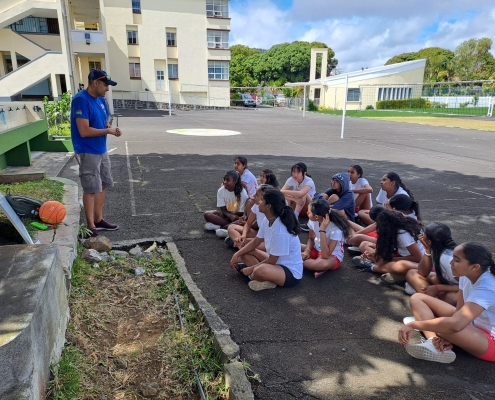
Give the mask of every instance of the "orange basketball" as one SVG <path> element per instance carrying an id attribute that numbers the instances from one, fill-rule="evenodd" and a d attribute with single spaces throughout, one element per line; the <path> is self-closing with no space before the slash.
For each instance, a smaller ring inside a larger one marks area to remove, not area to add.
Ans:
<path id="1" fill-rule="evenodd" d="M 39 210 L 39 216 L 42 221 L 49 224 L 57 224 L 63 221 L 66 215 L 66 210 L 63 204 L 57 201 L 48 201 L 43 203 Z"/>

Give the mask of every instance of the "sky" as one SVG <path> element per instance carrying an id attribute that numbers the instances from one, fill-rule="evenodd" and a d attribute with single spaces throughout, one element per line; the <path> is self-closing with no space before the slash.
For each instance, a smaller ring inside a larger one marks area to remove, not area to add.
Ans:
<path id="1" fill-rule="evenodd" d="M 417 51 L 426 47 L 442 47 L 454 51 L 457 45 L 468 39 L 488 37 L 495 41 L 495 0 L 408 0 L 273 0 L 230 0 L 231 33 L 230 40 L 231 44 L 241 44 L 257 48 L 268 49 L 275 44 L 297 40 L 323 42 L 333 49 L 336 57 L 339 61 L 338 68 L 341 72 L 347 72 L 384 65 L 387 60 L 401 53 Z M 492 54 L 495 54 L 495 44 L 492 48 Z"/>

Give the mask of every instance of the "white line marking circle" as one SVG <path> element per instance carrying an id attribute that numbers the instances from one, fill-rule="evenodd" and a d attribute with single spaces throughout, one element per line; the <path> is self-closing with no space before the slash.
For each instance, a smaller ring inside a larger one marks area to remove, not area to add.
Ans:
<path id="1" fill-rule="evenodd" d="M 168 130 L 165 132 L 179 135 L 198 136 L 211 137 L 214 136 L 227 136 L 240 135 L 241 133 L 237 131 L 226 130 L 214 129 L 176 129 L 172 130 Z"/>

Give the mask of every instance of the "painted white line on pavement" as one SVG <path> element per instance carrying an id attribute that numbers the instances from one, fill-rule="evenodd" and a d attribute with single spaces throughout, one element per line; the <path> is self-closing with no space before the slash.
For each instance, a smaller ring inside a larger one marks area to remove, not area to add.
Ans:
<path id="1" fill-rule="evenodd" d="M 113 148 L 109 150 L 108 149 L 108 153 L 110 153 L 117 149 L 118 148 Z"/>
<path id="2" fill-rule="evenodd" d="M 125 143 L 127 160 L 126 161 L 128 172 L 130 187 L 130 192 L 131 212 L 132 216 L 136 216 L 136 209 L 134 193 L 133 182 L 132 172 L 131 169 L 129 151 L 128 146 L 128 142 L 126 141 Z"/>

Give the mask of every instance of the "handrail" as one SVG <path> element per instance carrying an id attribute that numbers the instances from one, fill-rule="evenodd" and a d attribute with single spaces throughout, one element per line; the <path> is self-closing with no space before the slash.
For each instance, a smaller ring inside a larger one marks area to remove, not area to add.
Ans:
<path id="1" fill-rule="evenodd" d="M 63 54 L 62 52 L 52 51 L 48 51 L 43 54 L 31 60 L 27 63 L 21 66 L 5 75 L 1 77 L 0 76 L 0 81 L 1 81 L 7 77 L 11 76 L 13 74 L 23 68 L 29 65 L 35 61 L 50 54 Z"/>
<path id="2" fill-rule="evenodd" d="M 46 51 L 50 51 L 50 49 L 47 49 L 43 47 L 37 43 L 30 39 L 24 36 L 24 35 L 12 30 L 11 31 L 20 36 L 24 39 L 32 43 L 46 52 Z M 28 32 L 27 34 L 29 34 Z"/>

